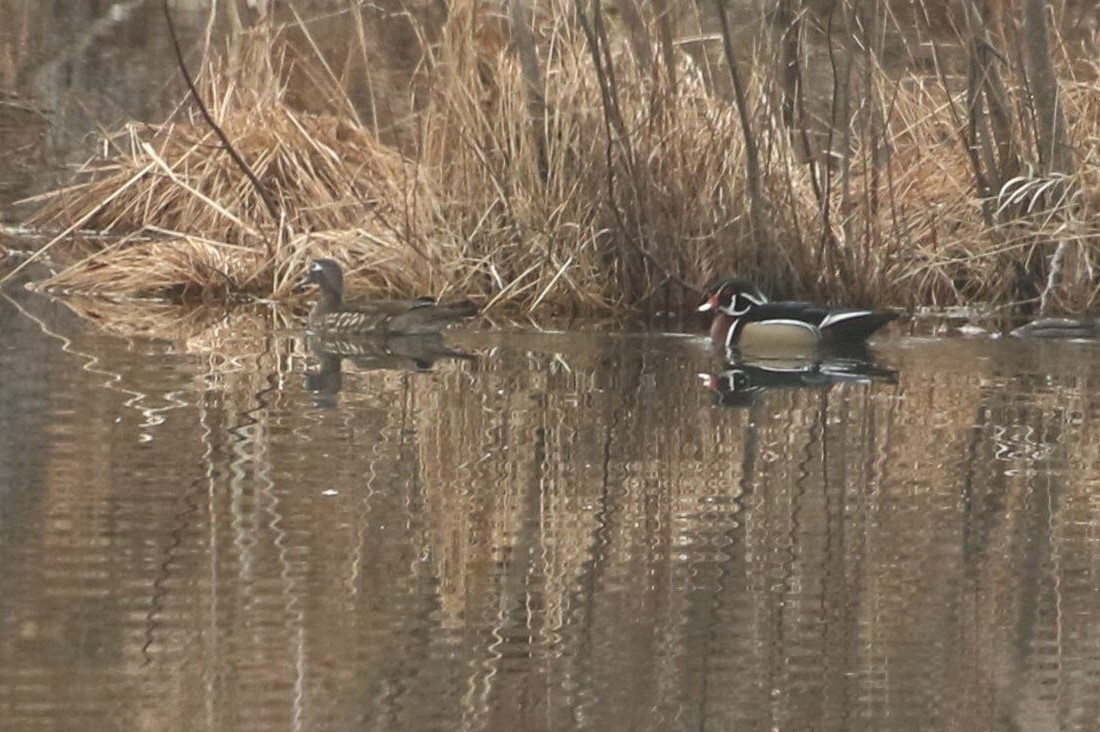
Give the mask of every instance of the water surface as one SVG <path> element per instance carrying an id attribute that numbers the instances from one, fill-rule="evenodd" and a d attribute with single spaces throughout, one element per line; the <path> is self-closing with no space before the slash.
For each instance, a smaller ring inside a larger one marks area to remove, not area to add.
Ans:
<path id="1" fill-rule="evenodd" d="M 446 342 L 477 357 L 320 358 L 272 311 L 177 315 L 178 330 L 156 339 L 77 317 L 64 305 L 14 287 L 0 305 L 0 704 L 5 729 L 610 730 L 734 729 L 833 730 L 1088 730 L 1100 715 L 1100 434 L 1100 344 L 917 338 L 895 329 L 879 340 L 877 355 L 898 378 L 767 389 L 744 401 L 716 397 L 696 375 L 722 366 L 699 337 L 649 333 L 477 329 L 449 332 Z"/>

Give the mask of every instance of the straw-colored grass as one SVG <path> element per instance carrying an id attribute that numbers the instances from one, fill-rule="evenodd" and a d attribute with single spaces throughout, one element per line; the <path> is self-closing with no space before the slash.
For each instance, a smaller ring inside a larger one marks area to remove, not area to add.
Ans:
<path id="1" fill-rule="evenodd" d="M 1052 188 L 1042 176 L 1017 177 L 987 198 L 976 195 L 974 171 L 964 145 L 966 106 L 961 84 L 862 61 L 865 80 L 841 148 L 837 138 L 812 171 L 782 120 L 769 64 L 742 59 L 768 231 L 755 231 L 750 208 L 745 139 L 737 108 L 723 89 L 719 47 L 688 52 L 686 43 L 671 46 L 675 84 L 659 61 L 638 62 L 647 46 L 658 57 L 664 28 L 657 17 L 645 18 L 652 36 L 641 39 L 629 24 L 601 36 L 598 67 L 585 28 L 599 30 L 596 16 L 578 17 L 576 4 L 556 0 L 534 18 L 537 69 L 524 68 L 522 38 L 509 40 L 509 23 L 480 2 L 453 3 L 442 27 L 423 32 L 419 74 L 429 79 L 428 104 L 406 120 L 401 138 L 417 142 L 398 151 L 347 112 L 353 105 L 337 96 L 344 79 L 316 60 L 296 55 L 293 69 L 307 69 L 338 97 L 328 113 L 302 113 L 288 103 L 285 46 L 269 25 L 245 35 L 231 62 L 208 60 L 201 91 L 218 122 L 275 202 L 276 216 L 197 114 L 157 126 L 130 126 L 118 133 L 71 187 L 48 196 L 33 223 L 48 230 L 73 226 L 128 236 L 72 263 L 47 284 L 66 291 L 157 294 L 191 297 L 287 296 L 311 256 L 332 256 L 346 264 L 353 289 L 372 294 L 464 292 L 495 306 L 539 312 L 676 309 L 694 303 L 707 281 L 733 271 L 759 280 L 776 294 L 895 306 L 1017 303 L 1038 298 L 1058 242 L 1068 242 L 1061 308 L 1083 310 L 1096 303 L 1097 207 L 1094 141 L 1100 134 L 1100 86 L 1066 80 L 1063 98 L 1075 151 L 1083 158 L 1075 174 Z M 689 13 L 670 22 L 681 37 L 697 35 L 700 19 Z M 1017 102 L 1027 97 L 1021 85 L 1011 90 Z"/>

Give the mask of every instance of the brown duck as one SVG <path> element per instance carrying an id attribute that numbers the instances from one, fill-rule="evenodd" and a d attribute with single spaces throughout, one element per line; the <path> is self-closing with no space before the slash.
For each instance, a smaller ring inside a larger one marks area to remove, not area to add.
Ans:
<path id="1" fill-rule="evenodd" d="M 425 335 L 439 332 L 450 324 L 472 317 L 480 311 L 477 305 L 466 299 L 445 303 L 437 303 L 433 298 L 425 297 L 409 300 L 372 301 L 344 303 L 343 273 L 338 263 L 330 259 L 317 259 L 312 262 L 306 279 L 320 287 L 320 296 L 309 314 L 309 327 L 313 332 L 331 334 L 392 336 Z"/>

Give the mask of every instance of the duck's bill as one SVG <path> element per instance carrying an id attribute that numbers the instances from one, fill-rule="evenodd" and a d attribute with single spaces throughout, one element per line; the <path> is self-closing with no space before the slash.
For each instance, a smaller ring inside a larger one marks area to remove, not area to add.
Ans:
<path id="1" fill-rule="evenodd" d="M 717 298 L 712 297 L 697 307 L 697 312 L 708 312 L 712 310 L 716 309 L 717 303 Z"/>

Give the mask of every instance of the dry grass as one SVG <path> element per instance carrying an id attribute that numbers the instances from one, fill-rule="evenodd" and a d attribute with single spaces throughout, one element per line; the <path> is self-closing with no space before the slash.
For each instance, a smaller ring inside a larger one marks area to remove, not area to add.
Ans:
<path id="1" fill-rule="evenodd" d="M 538 312 L 678 309 L 696 301 L 699 287 L 733 270 L 765 283 L 774 293 L 880 305 L 1010 304 L 1035 298 L 1056 242 L 1073 241 L 1064 309 L 1085 309 L 1096 303 L 1097 238 L 1095 140 L 1100 133 L 1097 84 L 1067 81 L 1065 100 L 1073 142 L 1083 160 L 1072 180 L 1058 182 L 1062 197 L 1051 201 L 1045 177 L 1017 178 L 988 200 L 975 196 L 974 172 L 963 143 L 966 111 L 963 92 L 948 80 L 864 64 L 865 86 L 846 128 L 844 152 L 819 155 L 812 169 L 783 124 L 765 52 L 743 65 L 770 231 L 755 232 L 749 221 L 744 137 L 736 108 L 722 89 L 717 47 L 686 53 L 687 44 L 671 47 L 675 85 L 660 62 L 661 19 L 644 17 L 652 37 L 640 38 L 636 26 L 613 27 L 601 41 L 599 70 L 583 28 L 598 29 L 595 17 L 577 17 L 575 4 L 557 0 L 534 19 L 542 83 L 532 97 L 520 54 L 509 43 L 508 22 L 478 3 L 455 3 L 438 33 L 423 29 L 420 73 L 429 76 L 428 104 L 405 122 L 412 149 L 396 150 L 351 116 L 349 100 L 337 97 L 329 113 L 303 113 L 287 103 L 285 47 L 269 25 L 242 36 L 232 62 L 212 60 L 205 66 L 203 94 L 217 120 L 277 205 L 277 219 L 198 116 L 157 126 L 131 126 L 114 136 L 73 186 L 48 196 L 33 223 L 50 230 L 73 226 L 124 235 L 120 241 L 94 250 L 47 283 L 67 291 L 154 294 L 205 298 L 286 296 L 310 256 L 333 256 L 348 265 L 353 288 L 373 294 L 460 292 L 479 295 L 488 305 Z M 337 92 L 346 81 L 313 59 L 310 74 Z M 703 20 L 690 14 L 674 21 L 678 36 L 691 36 Z M 312 62 L 296 57 L 297 70 Z M 1027 96 L 1012 88 L 1017 104 Z"/>
<path id="2" fill-rule="evenodd" d="M 273 219 L 255 188 L 220 147 L 214 133 L 198 120 L 154 126 L 131 125 L 107 141 L 108 153 L 87 163 L 77 184 L 48 196 L 33 222 L 43 228 L 80 221 L 83 228 L 125 236 L 121 240 L 104 246 L 51 280 L 49 286 L 74 291 L 221 297 L 240 294 L 285 295 L 310 256 L 331 249 L 345 254 L 340 258 L 369 267 L 375 287 L 400 290 L 425 284 L 424 275 L 452 262 L 456 253 L 440 242 L 427 242 L 421 236 L 437 227 L 438 207 L 415 166 L 346 118 L 298 113 L 282 102 L 282 90 L 274 70 L 262 75 L 272 45 L 264 36 L 254 37 L 239 64 L 257 78 L 241 80 L 227 70 L 214 67 L 208 77 L 230 88 L 209 84 L 204 96 L 222 102 L 213 113 L 280 208 L 280 219 Z M 349 249 L 343 242 L 362 242 Z"/>

